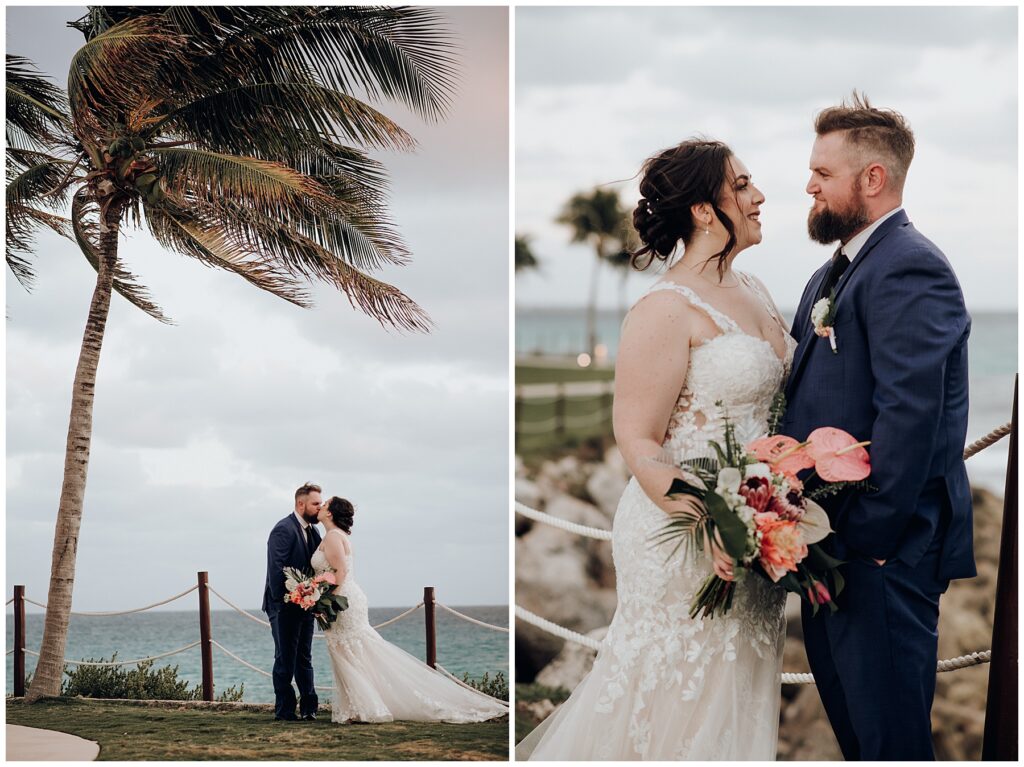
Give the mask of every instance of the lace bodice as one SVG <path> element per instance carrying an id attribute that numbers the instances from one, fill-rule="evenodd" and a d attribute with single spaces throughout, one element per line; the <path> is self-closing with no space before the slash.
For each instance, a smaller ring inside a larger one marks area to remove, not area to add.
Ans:
<path id="1" fill-rule="evenodd" d="M 763 435 L 772 401 L 788 376 L 797 344 L 787 331 L 784 335 L 786 349 L 784 358 L 779 357 L 770 342 L 744 332 L 734 320 L 705 302 L 689 287 L 671 282 L 661 282 L 652 287 L 648 294 L 659 291 L 672 291 L 709 316 L 719 330 L 719 334 L 691 348 L 688 370 L 667 430 L 664 445 L 672 460 L 708 455 L 708 439 L 721 440 L 723 411 L 715 403 L 722 402 L 726 413 L 736 427 L 737 438 L 744 443 Z M 766 309 L 778 323 L 784 326 L 773 305 L 754 279 L 741 272 L 737 272 L 743 282 L 760 297 Z"/>

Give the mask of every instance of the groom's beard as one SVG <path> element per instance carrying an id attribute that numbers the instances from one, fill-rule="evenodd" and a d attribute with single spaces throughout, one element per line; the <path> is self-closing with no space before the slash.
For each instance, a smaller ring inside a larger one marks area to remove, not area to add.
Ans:
<path id="1" fill-rule="evenodd" d="M 853 208 L 846 211 L 834 211 L 826 207 L 821 213 L 815 214 L 813 207 L 808 216 L 808 232 L 811 239 L 822 244 L 828 245 L 837 241 L 844 243 L 849 241 L 855 233 L 870 223 L 870 216 L 863 202 L 858 201 Z"/>

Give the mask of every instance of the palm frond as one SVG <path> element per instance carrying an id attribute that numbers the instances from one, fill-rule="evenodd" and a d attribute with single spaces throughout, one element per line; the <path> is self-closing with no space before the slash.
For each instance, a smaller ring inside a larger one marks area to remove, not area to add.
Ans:
<path id="1" fill-rule="evenodd" d="M 375 199 L 362 194 L 364 190 L 356 186 L 357 195 L 351 195 L 348 181 L 342 177 L 326 177 L 318 181 L 280 163 L 189 148 L 154 149 L 170 195 L 205 208 L 210 219 L 235 220 L 244 226 L 253 221 L 271 220 L 308 236 L 360 268 L 375 268 L 385 263 L 405 263 L 407 251 Z"/>
<path id="2" fill-rule="evenodd" d="M 159 99 L 163 95 L 158 74 L 168 63 L 177 62 L 186 65 L 181 54 L 186 41 L 183 36 L 169 33 L 158 16 L 141 16 L 118 24 L 94 36 L 75 53 L 71 63 L 68 81 L 68 97 L 78 136 L 83 142 L 97 143 L 102 134 L 114 126 L 123 125 L 130 109 L 144 99 Z"/>
<path id="3" fill-rule="evenodd" d="M 184 139 L 191 139 L 201 146 L 224 147 L 235 154 L 258 146 L 263 156 L 274 157 L 286 154 L 289 148 L 286 142 L 291 132 L 297 131 L 339 141 L 349 141 L 385 149 L 411 149 L 415 144 L 411 136 L 391 120 L 359 99 L 313 82 L 292 81 L 264 82 L 240 84 L 200 96 L 175 108 L 149 129 L 151 135 L 162 129 Z"/>
<path id="4" fill-rule="evenodd" d="M 147 208 L 147 223 L 155 238 L 164 246 L 196 259 L 208 266 L 223 269 L 237 274 L 258 288 L 304 308 L 312 306 L 308 295 L 297 282 L 281 270 L 280 266 L 228 232 L 195 217 L 184 211 L 172 210 L 169 205 L 159 209 Z"/>
<path id="5" fill-rule="evenodd" d="M 81 189 L 72 197 L 71 222 L 74 237 L 85 257 L 94 270 L 98 271 L 100 266 L 98 213 L 100 208 L 91 197 L 86 189 Z M 113 289 L 132 304 L 163 324 L 174 324 L 153 301 L 147 289 L 137 282 L 137 277 L 126 270 L 118 262 L 114 269 Z"/>
<path id="6" fill-rule="evenodd" d="M 428 8 L 390 7 L 317 6 L 292 9 L 265 33 L 267 40 L 276 47 L 276 55 L 290 67 L 310 65 L 325 84 L 346 92 L 362 90 L 372 99 L 385 98 L 402 102 L 422 116 L 432 120 L 442 117 L 450 107 L 458 76 L 455 39 L 437 12 Z"/>
<path id="7" fill-rule="evenodd" d="M 5 134 L 8 148 L 17 147 L 28 149 L 47 149 L 67 136 L 67 129 L 70 124 L 66 106 L 67 100 L 64 92 L 41 74 L 29 59 L 7 53 L 6 58 Z"/>

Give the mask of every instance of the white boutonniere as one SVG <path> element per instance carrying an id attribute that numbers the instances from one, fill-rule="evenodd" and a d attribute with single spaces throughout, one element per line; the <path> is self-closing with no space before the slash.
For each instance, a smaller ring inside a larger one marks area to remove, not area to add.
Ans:
<path id="1" fill-rule="evenodd" d="M 815 303 L 811 311 L 811 319 L 816 335 L 828 338 L 833 354 L 837 353 L 836 334 L 833 325 L 835 317 L 835 292 L 833 288 L 828 297 L 821 299 Z"/>

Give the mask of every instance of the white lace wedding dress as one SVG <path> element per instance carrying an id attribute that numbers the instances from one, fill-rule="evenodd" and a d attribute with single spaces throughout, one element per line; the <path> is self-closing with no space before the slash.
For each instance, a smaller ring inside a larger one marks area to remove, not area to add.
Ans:
<path id="1" fill-rule="evenodd" d="M 738 583 L 730 613 L 711 619 L 689 619 L 689 606 L 698 588 L 712 571 L 707 556 L 689 557 L 682 548 L 669 558 L 673 543 L 654 548 L 650 539 L 666 523 L 666 516 L 632 479 L 623 494 L 613 521 L 612 546 L 619 604 L 589 675 L 577 686 L 570 698 L 516 747 L 516 759 L 557 760 L 775 760 L 776 754 L 784 629 L 784 590 L 753 574 Z M 709 455 L 708 440 L 722 441 L 723 427 L 718 401 L 723 403 L 742 443 L 764 435 L 772 399 L 786 379 L 796 345 L 786 332 L 786 358 L 781 360 L 768 342 L 743 332 L 733 320 L 712 308 L 687 287 L 663 281 L 648 291 L 671 290 L 706 313 L 722 333 L 691 350 L 687 375 L 663 444 L 674 460 Z M 750 277 L 742 276 L 747 285 L 756 291 L 777 321 L 773 306 Z"/>
<path id="2" fill-rule="evenodd" d="M 460 723 L 485 721 L 508 714 L 508 708 L 496 700 L 477 691 L 462 686 L 381 637 L 369 623 L 367 598 L 354 578 L 353 558 L 350 548 L 346 563 L 347 574 L 338 592 L 348 598 L 349 605 L 325 633 L 333 675 L 332 722 L 350 722 L 432 721 Z M 317 574 L 330 569 L 326 556 L 318 547 L 310 561 Z M 342 530 L 332 530 L 328 534 L 346 535 Z"/>

